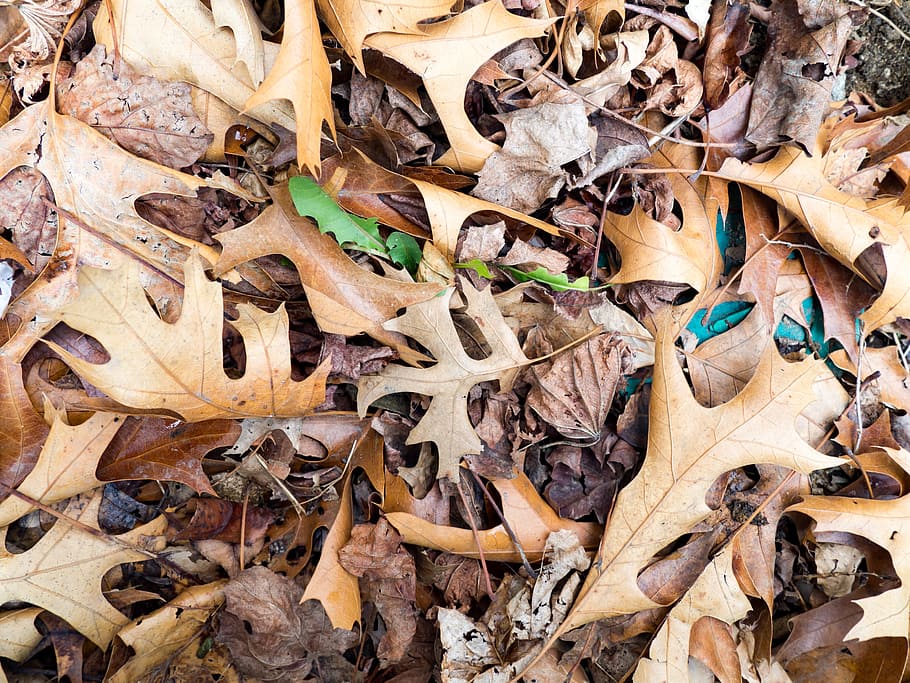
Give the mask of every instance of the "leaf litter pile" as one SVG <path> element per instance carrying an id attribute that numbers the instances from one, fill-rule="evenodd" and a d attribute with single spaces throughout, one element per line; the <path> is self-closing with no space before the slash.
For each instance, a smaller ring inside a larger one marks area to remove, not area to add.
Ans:
<path id="1" fill-rule="evenodd" d="M 0 680 L 29 681 L 620 681 L 899 681 L 906 678 L 910 613 L 910 221 L 910 102 L 886 106 L 843 86 L 861 51 L 854 32 L 876 9 L 855 1 L 491 0 L 480 2 L 361 0 L 17 0 L 0 4 L 0 382 Z"/>

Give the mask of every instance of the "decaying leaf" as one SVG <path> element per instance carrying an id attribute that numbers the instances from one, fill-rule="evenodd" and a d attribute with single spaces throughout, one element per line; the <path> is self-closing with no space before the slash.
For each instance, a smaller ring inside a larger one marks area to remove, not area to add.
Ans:
<path id="1" fill-rule="evenodd" d="M 101 366 L 85 361 L 51 342 L 47 342 L 74 370 L 124 405 L 176 414 L 189 422 L 228 417 L 293 417 L 307 414 L 323 402 L 328 368 L 325 363 L 302 383 L 291 380 L 287 313 L 282 309 L 270 314 L 249 305 L 238 305 L 239 318 L 231 322 L 245 340 L 246 366 L 243 377 L 234 380 L 224 373 L 222 348 L 223 308 L 220 284 L 206 280 L 200 256 L 193 254 L 187 261 L 185 273 L 186 289 L 180 318 L 172 325 L 161 320 L 150 306 L 139 280 L 139 268 L 133 263 L 114 271 L 83 268 L 79 275 L 80 297 L 57 313 L 60 320 L 95 337 L 109 352 L 111 360 Z"/>
<path id="2" fill-rule="evenodd" d="M 432 397 L 430 408 L 408 437 L 407 443 L 435 442 L 439 452 L 438 477 L 458 481 L 459 462 L 464 455 L 481 452 L 481 443 L 472 426 L 467 413 L 467 394 L 473 386 L 484 381 L 499 380 L 501 391 L 508 391 L 519 370 L 530 362 L 522 352 L 517 340 L 506 324 L 489 290 L 478 291 L 465 281 L 463 291 L 467 303 L 466 314 L 474 321 L 490 348 L 490 354 L 480 360 L 474 359 L 464 350 L 449 310 L 450 302 L 454 289 L 450 288 L 442 295 L 428 301 L 410 306 L 404 315 L 385 324 L 384 328 L 412 337 L 428 349 L 437 362 L 431 368 L 409 368 L 397 365 L 387 366 L 379 375 L 362 377 L 359 384 L 358 409 L 362 416 L 374 401 L 391 393 L 412 392 Z"/>
<path id="3" fill-rule="evenodd" d="M 166 519 L 162 516 L 125 534 L 108 536 L 100 532 L 96 536 L 82 527 L 98 528 L 97 518 L 101 499 L 100 492 L 92 496 L 74 497 L 63 511 L 63 517 L 29 550 L 20 554 L 3 553 L 0 558 L 0 601 L 22 601 L 37 605 L 65 618 L 74 628 L 101 647 L 106 647 L 116 632 L 129 621 L 107 601 L 101 591 L 101 578 L 110 568 L 122 563 L 148 560 L 153 550 L 161 550 L 164 546 L 163 532 L 167 525 Z M 74 520 L 81 525 L 72 524 L 67 518 Z"/>

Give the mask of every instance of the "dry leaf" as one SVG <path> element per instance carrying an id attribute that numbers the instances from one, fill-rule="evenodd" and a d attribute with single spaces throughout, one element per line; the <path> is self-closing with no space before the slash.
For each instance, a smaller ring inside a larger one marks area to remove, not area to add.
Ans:
<path id="1" fill-rule="evenodd" d="M 438 113 L 452 148 L 436 162 L 463 172 L 474 172 L 480 169 L 486 159 L 497 147 L 479 134 L 470 121 L 463 107 L 464 94 L 471 76 L 494 54 L 519 39 L 542 36 L 552 21 L 523 18 L 508 12 L 499 0 L 489 0 L 447 20 L 425 25 L 423 35 L 376 34 L 367 38 L 363 44 L 380 51 L 404 65 L 422 77 L 426 90 Z"/>
<path id="2" fill-rule="evenodd" d="M 203 629 L 213 614 L 224 602 L 223 589 L 227 581 L 218 581 L 209 584 L 190 586 L 166 605 L 133 621 L 118 632 L 117 637 L 133 652 L 125 664 L 112 673 L 108 672 L 106 679 L 112 683 L 133 683 L 154 675 L 160 668 L 174 672 L 180 658 L 192 657 L 199 666 L 201 659 L 196 654 L 202 641 Z M 219 670 L 210 673 L 224 675 Z"/>
<path id="3" fill-rule="evenodd" d="M 245 103 L 244 110 L 252 110 L 273 100 L 290 100 L 294 107 L 296 123 L 297 162 L 301 169 L 308 168 L 318 175 L 321 161 L 320 152 L 323 120 L 327 123 L 334 137 L 334 113 L 330 91 L 332 82 L 330 66 L 323 45 L 313 0 L 288 0 L 285 7 L 285 21 L 280 51 L 265 80 Z"/>
<path id="4" fill-rule="evenodd" d="M 565 625 L 565 630 L 608 616 L 630 613 L 661 606 L 643 593 L 636 578 L 657 552 L 688 532 L 711 512 L 704 499 L 708 490 L 722 473 L 747 464 L 774 463 L 807 473 L 838 462 L 814 450 L 798 436 L 795 421 L 800 412 L 816 399 L 812 384 L 825 369 L 820 360 L 789 364 L 780 357 L 773 344 L 768 344 L 754 377 L 732 401 L 711 409 L 701 407 L 691 393 L 675 356 L 674 338 L 687 318 L 685 310 L 666 309 L 659 315 L 656 358 L 651 399 L 647 454 L 643 467 L 634 480 L 619 493 L 610 523 L 606 527 L 595 570 L 590 573 Z"/>
<path id="5" fill-rule="evenodd" d="M 19 364 L 5 354 L 0 354 L 0 426 L 0 482 L 6 487 L 15 487 L 22 482 L 36 464 L 44 442 L 48 434 L 48 427 L 43 418 L 34 409 L 23 384 L 22 370 Z M 8 492 L 4 489 L 0 494 L 0 499 L 5 498 Z"/>
<path id="6" fill-rule="evenodd" d="M 409 368 L 398 365 L 389 365 L 378 375 L 361 377 L 358 387 L 358 411 L 363 416 L 374 401 L 391 393 L 411 392 L 433 397 L 430 407 L 408 437 L 407 444 L 433 441 L 437 445 L 439 456 L 438 478 L 447 477 L 452 481 L 458 481 L 459 462 L 464 455 L 481 452 L 481 441 L 474 431 L 467 413 L 467 398 L 469 390 L 480 382 L 498 379 L 501 391 L 508 391 L 519 369 L 530 362 L 523 354 L 516 338 L 506 324 L 489 290 L 477 291 L 465 280 L 463 293 L 467 303 L 466 313 L 477 325 L 492 352 L 480 361 L 470 357 L 463 348 L 449 311 L 449 303 L 455 288 L 450 288 L 441 296 L 409 307 L 404 315 L 385 324 L 385 328 L 411 337 L 428 349 L 437 362 L 431 368 Z"/>
<path id="7" fill-rule="evenodd" d="M 70 115 L 91 126 L 129 152 L 159 164 L 178 169 L 191 165 L 203 154 L 213 140 L 213 136 L 192 109 L 189 86 L 184 83 L 170 83 L 136 73 L 128 64 L 121 64 L 115 76 L 112 56 L 105 56 L 105 46 L 98 45 L 78 63 L 71 77 L 58 84 L 57 97 L 59 113 Z"/>
<path id="8" fill-rule="evenodd" d="M 105 648 L 118 630 L 129 621 L 106 600 L 101 590 L 101 578 L 109 569 L 123 563 L 149 560 L 150 551 L 164 549 L 163 532 L 167 525 L 164 515 L 125 534 L 111 536 L 101 533 L 95 535 L 70 522 L 68 518 L 98 530 L 97 518 L 101 499 L 99 491 L 92 497 L 79 496 L 72 499 L 63 512 L 63 517 L 28 551 L 16 555 L 6 552 L 0 554 L 0 602 L 23 601 L 42 607 L 59 616 L 100 647 Z"/>
<path id="9" fill-rule="evenodd" d="M 194 253 L 188 259 L 185 271 L 186 289 L 180 318 L 172 325 L 161 320 L 150 306 L 139 280 L 139 268 L 134 262 L 113 272 L 84 267 L 79 274 L 80 296 L 58 312 L 58 319 L 93 336 L 106 348 L 112 359 L 100 366 L 76 357 L 56 344 L 47 342 L 75 371 L 116 400 L 128 406 L 176 414 L 186 421 L 257 416 L 296 417 L 309 413 L 324 401 L 327 367 L 325 363 L 303 382 L 291 381 L 288 317 L 283 308 L 270 314 L 248 304 L 238 304 L 238 319 L 231 322 L 244 339 L 246 359 L 244 376 L 233 380 L 224 373 L 222 344 L 223 312 L 221 285 L 206 280 L 200 256 Z"/>
<path id="10" fill-rule="evenodd" d="M 230 28 L 234 37 L 236 56 L 236 62 L 242 62 L 247 70 L 251 84 L 255 87 L 259 86 L 263 80 L 265 71 L 265 49 L 261 34 L 265 29 L 250 0 L 213 0 L 211 3 L 212 15 L 217 26 Z"/>
<path id="11" fill-rule="evenodd" d="M 502 510 L 526 556 L 531 562 L 543 557 L 547 539 L 551 533 L 562 530 L 572 531 L 583 547 L 590 549 L 597 546 L 600 536 L 601 525 L 591 523 L 582 523 L 561 519 L 540 496 L 526 475 L 519 473 L 514 479 L 495 479 L 491 482 L 500 496 Z M 482 544 L 484 557 L 488 560 L 511 562 L 521 561 L 522 557 L 503 525 L 479 531 L 476 539 L 471 530 L 434 524 L 406 512 L 387 512 L 386 517 L 401 535 L 404 542 L 475 558 L 480 557 L 477 547 L 477 537 Z"/>
<path id="12" fill-rule="evenodd" d="M 360 268 L 347 256 L 330 236 L 321 234 L 312 221 L 297 214 L 285 185 L 272 188 L 274 203 L 256 219 L 240 228 L 220 234 L 218 238 L 224 249 L 213 271 L 217 277 L 240 263 L 269 254 L 284 254 L 295 264 L 315 319 L 324 332 L 351 336 L 366 332 L 379 341 L 395 348 L 403 358 L 410 361 L 423 358 L 407 346 L 402 336 L 383 328 L 382 324 L 393 318 L 398 310 L 435 296 L 440 290 L 438 285 L 425 283 L 415 284 L 383 277 Z"/>

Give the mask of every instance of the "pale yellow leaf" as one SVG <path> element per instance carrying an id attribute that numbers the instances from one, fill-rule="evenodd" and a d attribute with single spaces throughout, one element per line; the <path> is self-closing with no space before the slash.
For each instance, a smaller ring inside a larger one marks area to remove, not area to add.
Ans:
<path id="1" fill-rule="evenodd" d="M 236 46 L 236 61 L 241 62 L 245 65 L 252 85 L 257 88 L 264 78 L 265 66 L 265 50 L 261 32 L 265 29 L 250 0 L 212 0 L 211 6 L 213 17 L 217 26 L 231 28 Z"/>

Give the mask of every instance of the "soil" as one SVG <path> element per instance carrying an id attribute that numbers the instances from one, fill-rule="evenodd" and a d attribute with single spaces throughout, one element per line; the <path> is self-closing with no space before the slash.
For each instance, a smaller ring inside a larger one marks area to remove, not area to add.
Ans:
<path id="1" fill-rule="evenodd" d="M 856 31 L 855 38 L 863 40 L 864 44 L 857 56 L 858 63 L 857 68 L 847 71 L 846 92 L 853 90 L 867 94 L 880 105 L 889 106 L 910 97 L 910 40 L 900 35 L 898 31 L 877 15 L 870 14 L 868 21 Z M 904 9 L 895 4 L 885 7 L 877 7 L 876 11 L 888 17 L 905 34 L 910 38 L 910 8 Z"/>

